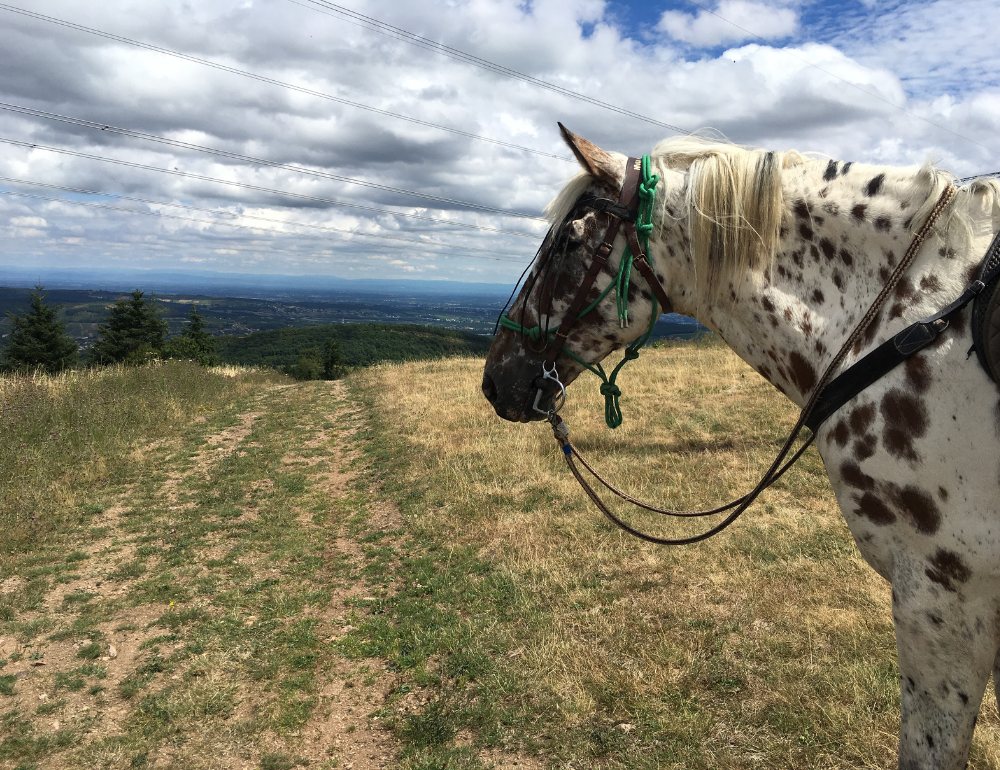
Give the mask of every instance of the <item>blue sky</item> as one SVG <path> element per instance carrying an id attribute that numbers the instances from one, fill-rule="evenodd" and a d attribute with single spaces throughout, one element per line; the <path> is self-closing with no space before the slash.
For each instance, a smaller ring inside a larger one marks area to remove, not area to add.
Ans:
<path id="1" fill-rule="evenodd" d="M 565 156 L 555 121 L 610 149 L 639 155 L 671 132 L 380 35 L 316 9 L 310 0 L 101 0 L 10 0 L 25 9 L 464 132 L 459 134 L 388 117 L 0 10 L 0 101 L 309 169 L 326 176 L 307 175 L 0 109 L 0 177 L 0 206 L 0 262 L 24 266 L 111 266 L 511 282 L 531 257 L 544 223 L 413 197 L 343 181 L 348 178 L 536 216 L 575 167 L 550 155 Z M 761 36 L 753 37 L 687 1 L 599 0 L 339 0 L 356 11 L 544 80 L 686 129 L 714 128 L 735 141 L 778 149 L 794 148 L 848 160 L 905 165 L 931 160 L 961 176 L 1000 169 L 1000 52 L 992 32 L 1000 28 L 1000 4 L 993 0 L 699 0 L 700 4 Z M 73 192 L 59 187 L 128 196 L 129 200 Z M 483 142 L 466 134 L 489 137 L 527 150 Z M 73 199 L 115 208 L 79 207 Z"/>

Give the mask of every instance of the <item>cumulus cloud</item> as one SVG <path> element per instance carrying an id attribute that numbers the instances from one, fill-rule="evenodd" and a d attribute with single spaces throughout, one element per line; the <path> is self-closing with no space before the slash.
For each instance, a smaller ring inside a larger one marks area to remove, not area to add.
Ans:
<path id="1" fill-rule="evenodd" d="M 773 39 L 787 38 L 797 30 L 799 20 L 797 11 L 789 8 L 771 6 L 746 0 L 723 0 L 717 6 L 714 13 L 703 9 L 693 15 L 673 10 L 664 11 L 656 28 L 676 40 L 696 46 L 710 48 L 756 38 Z"/>
<path id="2" fill-rule="evenodd" d="M 939 0 L 874 4 L 867 16 L 831 13 L 829 23 L 804 22 L 807 5 L 725 0 L 711 8 L 772 42 L 765 45 L 706 13 L 665 15 L 658 38 L 629 38 L 604 0 L 430 0 L 420 3 L 354 0 L 352 9 L 552 83 L 689 130 L 712 126 L 737 142 L 821 152 L 847 160 L 918 164 L 929 154 L 960 175 L 1000 169 L 1000 89 L 995 51 L 985 42 L 966 55 L 952 55 L 971 25 L 1000 25 L 1000 11 L 984 0 L 968 0 L 947 14 Z M 0 137 L 26 144 L 0 144 L 0 176 L 221 211 L 224 215 L 0 182 L 0 190 L 29 192 L 37 198 L 0 195 L 0 264 L 191 266 L 214 270 L 319 273 L 350 277 L 390 277 L 436 273 L 465 280 L 512 282 L 536 249 L 545 224 L 149 142 L 0 110 Z M 382 185 L 536 215 L 575 168 L 575 164 L 384 116 L 0 10 L 0 100 Z M 168 0 L 106 0 L 102 3 L 32 0 L 30 10 L 208 59 L 351 101 L 566 158 L 555 121 L 610 149 L 639 155 L 671 132 L 402 42 L 283 0 L 206 0 L 182 5 Z M 336 228 L 403 239 L 395 241 L 338 234 Z M 95 203 L 106 208 L 83 207 L 43 197 Z M 44 150 L 43 145 L 79 153 L 68 155 Z"/>

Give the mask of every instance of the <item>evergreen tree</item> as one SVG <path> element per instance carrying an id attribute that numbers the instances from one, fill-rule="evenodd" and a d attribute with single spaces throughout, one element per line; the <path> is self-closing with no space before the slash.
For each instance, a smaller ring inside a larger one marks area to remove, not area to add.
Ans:
<path id="1" fill-rule="evenodd" d="M 166 357 L 195 359 L 204 366 L 216 365 L 219 359 L 216 353 L 216 341 L 206 330 L 207 324 L 202 315 L 198 313 L 196 304 L 191 306 L 188 322 L 181 331 L 179 336 L 168 341 L 165 345 L 163 351 Z"/>
<path id="2" fill-rule="evenodd" d="M 22 317 L 8 312 L 13 328 L 3 353 L 3 368 L 12 371 L 31 371 L 39 367 L 50 374 L 75 366 L 78 361 L 77 343 L 65 333 L 66 323 L 57 319 L 58 306 L 46 306 L 42 286 L 38 285 L 30 297 L 30 311 Z"/>
<path id="3" fill-rule="evenodd" d="M 319 348 L 306 348 L 299 350 L 297 362 L 290 373 L 298 380 L 312 380 L 321 379 L 323 374 L 323 363 Z"/>
<path id="4" fill-rule="evenodd" d="M 336 380 L 343 376 L 346 368 L 346 361 L 340 344 L 338 340 L 331 338 L 327 338 L 325 342 L 325 346 L 323 358 L 323 378 L 327 380 Z"/>
<path id="5" fill-rule="evenodd" d="M 169 325 L 160 317 L 160 313 L 155 304 L 155 294 L 144 300 L 144 292 L 137 289 L 127 298 L 123 297 L 112 306 L 105 322 L 97 327 L 101 337 L 92 347 L 91 354 L 94 361 L 101 364 L 122 363 L 140 364 L 161 354 Z"/>

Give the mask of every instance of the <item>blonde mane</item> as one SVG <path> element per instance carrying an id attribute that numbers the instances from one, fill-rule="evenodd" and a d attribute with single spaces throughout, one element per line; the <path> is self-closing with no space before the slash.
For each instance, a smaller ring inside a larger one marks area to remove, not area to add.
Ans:
<path id="1" fill-rule="evenodd" d="M 770 265 L 776 253 L 785 206 L 782 188 L 782 169 L 805 163 L 807 158 L 797 151 L 775 152 L 748 148 L 695 135 L 666 140 L 655 146 L 652 155 L 655 163 L 665 168 L 688 169 L 688 180 L 685 195 L 686 208 L 690 215 L 691 246 L 700 297 L 707 298 L 715 294 L 728 294 L 730 283 L 739 292 L 749 271 L 758 271 Z M 670 221 L 665 211 L 660 211 L 660 223 Z"/>

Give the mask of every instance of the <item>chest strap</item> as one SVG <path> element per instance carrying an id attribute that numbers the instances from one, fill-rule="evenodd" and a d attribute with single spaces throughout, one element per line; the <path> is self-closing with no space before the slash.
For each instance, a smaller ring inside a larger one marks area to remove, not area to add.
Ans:
<path id="1" fill-rule="evenodd" d="M 1000 231 L 994 237 L 981 264 L 977 278 L 967 287 L 960 297 L 938 312 L 912 324 L 862 358 L 829 383 L 824 389 L 815 407 L 804 424 L 814 433 L 825 420 L 860 393 L 902 363 L 933 342 L 949 325 L 951 319 L 977 297 L 986 287 L 1000 275 Z"/>

